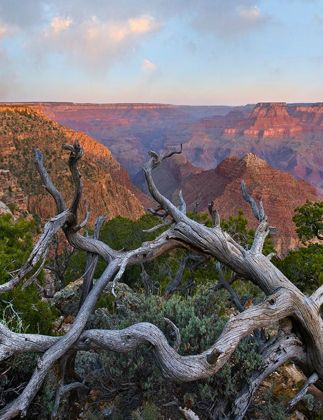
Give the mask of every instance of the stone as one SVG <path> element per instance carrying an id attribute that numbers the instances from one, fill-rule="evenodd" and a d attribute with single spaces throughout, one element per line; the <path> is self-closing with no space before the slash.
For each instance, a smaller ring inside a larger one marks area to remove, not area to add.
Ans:
<path id="1" fill-rule="evenodd" d="M 214 206 L 218 211 L 221 218 L 226 218 L 230 215 L 237 216 L 238 210 L 243 210 L 245 216 L 248 220 L 249 226 L 255 229 L 258 223 L 252 213 L 251 207 L 243 198 L 241 194 L 241 180 L 245 181 L 248 194 L 254 198 L 259 206 L 259 199 L 262 198 L 266 215 L 268 215 L 270 225 L 277 227 L 277 233 L 273 238 L 276 250 L 283 256 L 287 251 L 301 245 L 295 231 L 296 227 L 293 221 L 294 209 L 304 204 L 307 198 L 311 201 L 322 201 L 323 199 L 317 192 L 323 193 L 312 185 L 303 180 L 297 180 L 291 175 L 286 172 L 277 170 L 253 154 L 249 153 L 240 159 L 236 156 L 229 156 L 214 169 L 195 174 L 188 182 L 179 185 L 173 196 L 174 201 L 179 189 L 183 191 L 183 196 L 186 201 L 188 210 L 193 210 L 198 195 L 198 212 L 208 212 L 208 204 L 213 200 Z"/>
<path id="2" fill-rule="evenodd" d="M 155 104 L 95 104 L 54 103 L 32 104 L 34 108 L 40 109 L 49 117 L 77 131 L 81 130 L 108 146 L 113 155 L 130 174 L 133 179 L 147 159 L 147 150 L 163 151 L 179 149 L 182 142 L 185 158 L 193 164 L 206 170 L 215 168 L 223 159 L 230 155 L 244 156 L 248 152 L 252 152 L 277 169 L 285 170 L 297 178 L 303 178 L 317 187 L 323 187 L 323 152 L 321 146 L 323 138 L 323 103 L 292 105 L 281 102 L 272 102 L 238 107 L 202 107 L 194 106 L 190 107 Z"/>
<path id="3" fill-rule="evenodd" d="M 67 152 L 62 151 L 62 146 L 73 142 L 78 138 L 85 151 L 84 157 L 79 164 L 84 186 L 82 201 L 80 207 L 80 218 L 85 216 L 85 199 L 88 200 L 90 211 L 89 226 L 93 226 L 98 216 L 106 216 L 110 218 L 120 215 L 135 220 L 145 213 L 143 202 L 150 203 L 150 200 L 131 183 L 128 174 L 112 156 L 110 151 L 101 144 L 83 133 L 77 133 L 70 129 L 60 126 L 39 111 L 40 107 L 34 109 L 24 106 L 0 106 L 0 158 L 2 170 L 0 172 L 0 199 L 6 203 L 11 202 L 16 203 L 22 210 L 27 211 L 27 205 L 30 212 L 37 215 L 45 221 L 56 214 L 56 210 L 54 200 L 42 186 L 42 182 L 36 170 L 32 148 L 36 148 L 44 154 L 44 163 L 55 185 L 60 191 L 68 205 L 71 201 L 74 193 L 73 185 L 67 164 L 68 156 Z M 10 153 L 7 151 L 10 144 Z"/>
<path id="4" fill-rule="evenodd" d="M 8 207 L 7 208 L 6 204 L 1 201 L 0 202 L 0 216 L 6 214 L 11 214 L 12 216 L 12 213 Z"/>
<path id="5" fill-rule="evenodd" d="M 83 279 L 82 278 L 68 284 L 65 288 L 54 294 L 53 302 L 58 309 L 66 316 L 75 316 L 78 312 L 80 299 L 82 291 Z"/>

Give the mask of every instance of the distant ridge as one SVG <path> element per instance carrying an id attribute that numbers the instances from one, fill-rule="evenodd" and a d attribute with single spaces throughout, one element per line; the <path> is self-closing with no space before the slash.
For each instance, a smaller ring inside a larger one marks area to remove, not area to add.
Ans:
<path id="1" fill-rule="evenodd" d="M 230 154 L 241 157 L 250 151 L 266 161 L 275 168 L 285 170 L 297 178 L 304 179 L 318 187 L 323 187 L 323 150 L 321 146 L 323 141 L 323 103 L 307 103 L 263 102 L 241 106 L 197 106 L 162 104 L 89 104 L 40 102 L 31 105 L 52 119 L 76 131 L 82 131 L 107 146 L 117 161 L 129 172 L 132 180 L 148 159 L 148 150 L 163 151 L 178 149 L 182 142 L 185 158 L 193 164 L 204 169 L 212 169 Z"/>

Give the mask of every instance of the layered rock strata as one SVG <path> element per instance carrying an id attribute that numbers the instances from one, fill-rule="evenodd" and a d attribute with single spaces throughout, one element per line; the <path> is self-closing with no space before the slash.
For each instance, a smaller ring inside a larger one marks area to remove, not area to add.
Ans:
<path id="1" fill-rule="evenodd" d="M 304 204 L 307 198 L 311 201 L 322 201 L 323 198 L 317 194 L 323 192 L 303 180 L 297 180 L 286 172 L 274 169 L 263 160 L 250 153 L 240 159 L 235 156 L 228 157 L 214 169 L 194 175 L 188 182 L 179 185 L 179 189 L 183 189 L 183 195 L 190 210 L 194 207 L 198 198 L 198 211 L 206 212 L 209 203 L 213 200 L 215 208 L 219 211 L 221 217 L 235 216 L 241 208 L 251 227 L 256 228 L 257 222 L 252 214 L 250 206 L 241 196 L 241 180 L 245 181 L 248 193 L 258 202 L 262 198 L 266 214 L 269 218 L 270 224 L 276 227 L 278 232 L 274 239 L 275 247 L 280 254 L 285 254 L 289 249 L 293 249 L 300 244 L 295 233 L 295 225 L 292 220 L 295 208 Z M 173 198 L 175 200 L 176 191 Z"/>
<path id="2" fill-rule="evenodd" d="M 28 209 L 42 218 L 47 218 L 55 215 L 55 207 L 52 197 L 42 188 L 42 184 L 35 168 L 32 147 L 40 150 L 44 156 L 44 163 L 54 183 L 61 192 L 69 204 L 73 196 L 73 184 L 67 163 L 68 153 L 62 151 L 62 146 L 71 143 L 78 137 L 86 153 L 80 164 L 84 188 L 83 200 L 88 199 L 90 214 L 90 224 L 94 222 L 97 216 L 101 215 L 112 217 L 119 215 L 135 219 L 144 214 L 145 210 L 138 197 L 144 196 L 131 183 L 125 170 L 115 161 L 108 149 L 86 135 L 74 133 L 72 130 L 65 128 L 34 110 L 23 106 L 0 107 L 0 164 L 2 168 L 10 171 L 17 180 L 21 189 L 28 198 Z M 81 217 L 84 217 L 84 200 L 81 207 Z"/>

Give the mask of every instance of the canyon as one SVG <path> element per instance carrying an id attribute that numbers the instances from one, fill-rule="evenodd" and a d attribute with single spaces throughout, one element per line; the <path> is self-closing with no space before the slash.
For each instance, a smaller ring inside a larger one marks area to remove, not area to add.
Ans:
<path id="1" fill-rule="evenodd" d="M 141 167 L 147 160 L 148 150 L 163 151 L 178 149 L 183 143 L 183 152 L 187 161 L 206 170 L 214 168 L 225 158 L 230 155 L 241 157 L 250 152 L 265 160 L 274 168 L 284 170 L 298 179 L 304 179 L 318 187 L 323 187 L 323 154 L 321 145 L 323 140 L 323 104 L 288 104 L 282 103 L 262 103 L 237 107 L 221 106 L 178 106 L 158 104 L 85 104 L 63 103 L 37 103 L 31 104 L 52 119 L 76 131 L 82 131 L 108 147 L 114 157 L 130 174 L 131 180 L 135 178 Z"/>
<path id="2" fill-rule="evenodd" d="M 171 197 L 176 201 L 179 190 L 182 190 L 188 209 L 192 211 L 196 206 L 198 212 L 208 212 L 208 205 L 212 200 L 221 218 L 226 218 L 230 215 L 237 216 L 239 210 L 243 211 L 244 215 L 248 220 L 248 226 L 256 230 L 257 222 L 252 213 L 251 207 L 243 198 L 241 192 L 241 179 L 246 183 L 247 192 L 258 202 L 262 199 L 266 215 L 268 216 L 270 224 L 276 228 L 277 232 L 273 237 L 275 248 L 279 255 L 285 255 L 289 249 L 293 249 L 300 245 L 295 229 L 293 218 L 295 208 L 304 205 L 307 199 L 311 201 L 323 201 L 323 191 L 304 180 L 297 180 L 291 175 L 284 171 L 278 170 L 269 165 L 265 161 L 248 152 L 244 157 L 230 156 L 226 158 L 215 168 L 194 174 L 189 180 L 181 182 Z"/>
<path id="3" fill-rule="evenodd" d="M 43 152 L 45 164 L 54 182 L 68 201 L 72 198 L 73 188 L 65 154 L 61 149 L 62 145 L 79 140 L 85 153 L 80 166 L 84 184 L 84 198 L 88 199 L 90 210 L 90 226 L 98 215 L 105 215 L 111 218 L 119 215 L 135 219 L 144 214 L 147 208 L 152 206 L 143 172 L 140 167 L 147 162 L 149 148 L 164 153 L 170 150 L 178 150 L 183 143 L 183 153 L 166 160 L 154 171 L 154 180 L 162 193 L 175 202 L 181 189 L 190 211 L 198 201 L 198 212 L 206 212 L 208 203 L 213 200 L 221 217 L 235 216 L 241 208 L 253 229 L 256 225 L 248 206 L 241 197 L 240 184 L 242 179 L 246 182 L 248 191 L 258 200 L 262 197 L 270 222 L 278 231 L 274 238 L 276 249 L 282 255 L 299 245 L 292 219 L 295 208 L 305 203 L 306 199 L 313 201 L 322 201 L 323 156 L 321 150 L 323 130 L 323 104 L 288 105 L 284 103 L 262 103 L 237 107 L 196 107 L 155 104 L 87 104 L 59 103 L 32 103 L 28 104 L 2 104 L 0 111 L 0 199 L 7 204 L 10 199 L 15 205 L 15 211 L 21 215 L 28 210 L 42 219 L 47 219 L 55 213 L 53 202 L 46 192 L 42 190 L 40 180 L 36 172 L 31 151 L 33 147 Z M 84 216 L 85 208 L 84 203 L 80 210 Z M 124 166 L 132 176 L 132 183 L 127 172 Z"/>
<path id="4" fill-rule="evenodd" d="M 29 105 L 53 120 L 76 131 L 82 131 L 107 146 L 116 159 L 128 172 L 130 177 L 134 177 L 145 163 L 148 157 L 148 149 L 160 149 L 160 145 L 175 136 L 182 139 L 187 126 L 205 116 L 211 117 L 216 113 L 224 116 L 231 108 L 226 106 L 212 107 L 204 107 L 176 106 L 164 104 L 85 104 L 63 103 L 38 103 Z"/>
<path id="5" fill-rule="evenodd" d="M 80 163 L 80 169 L 84 186 L 83 201 L 81 208 L 81 217 L 85 217 L 85 200 L 88 201 L 90 214 L 89 223 L 92 227 L 98 215 L 105 216 L 110 218 L 119 215 L 136 219 L 145 213 L 143 203 L 150 203 L 149 199 L 131 183 L 127 173 L 112 156 L 110 151 L 98 142 L 88 136 L 59 125 L 34 109 L 24 106 L 0 106 L 0 200 L 10 202 L 22 211 L 27 211 L 32 213 L 43 220 L 47 219 L 55 215 L 56 211 L 53 200 L 44 189 L 40 178 L 35 167 L 32 149 L 37 149 L 43 153 L 45 166 L 55 185 L 61 192 L 67 203 L 71 202 L 73 195 L 73 184 L 68 165 L 68 153 L 62 150 L 62 145 L 71 144 L 77 137 L 84 150 L 84 157 Z M 11 182 L 11 176 L 16 180 Z M 17 187 L 13 186 L 16 181 Z"/>

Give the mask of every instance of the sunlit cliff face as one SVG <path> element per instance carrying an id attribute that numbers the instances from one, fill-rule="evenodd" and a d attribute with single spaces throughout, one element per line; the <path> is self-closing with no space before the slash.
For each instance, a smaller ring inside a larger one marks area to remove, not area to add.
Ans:
<path id="1" fill-rule="evenodd" d="M 53 119 L 78 131 L 82 131 L 99 140 L 107 146 L 117 160 L 130 174 L 132 178 L 141 170 L 141 166 L 147 161 L 148 150 L 174 150 L 182 144 L 185 157 L 196 166 L 206 169 L 212 169 L 229 155 L 242 156 L 250 151 L 262 158 L 277 169 L 285 170 L 297 178 L 303 178 L 319 187 L 323 186 L 323 152 L 321 146 L 323 138 L 323 108 L 322 103 L 299 106 L 282 103 L 267 103 L 263 102 L 256 105 L 248 105 L 234 109 L 229 107 L 184 107 L 160 104 L 46 104 L 42 106 L 45 113 Z"/>
<path id="2" fill-rule="evenodd" d="M 44 163 L 55 185 L 61 192 L 68 206 L 73 196 L 73 185 L 68 167 L 67 154 L 62 151 L 62 146 L 70 143 L 77 138 L 86 151 L 79 165 L 84 187 L 83 198 L 79 214 L 84 215 L 85 209 L 84 200 L 87 199 L 90 207 L 90 214 L 89 225 L 93 225 L 98 216 L 114 217 L 118 215 L 136 219 L 145 213 L 140 200 L 142 195 L 130 182 L 128 174 L 113 158 L 109 150 L 83 133 L 77 133 L 65 127 L 61 127 L 56 123 L 32 109 L 24 107 L 11 107 L 0 107 L 0 169 L 9 169 L 11 173 L 16 179 L 23 194 L 28 197 L 28 209 L 42 218 L 52 217 L 56 212 L 53 200 L 42 187 L 42 183 L 36 171 L 32 151 L 32 147 L 42 151 L 44 158 Z M 17 189 L 12 187 L 12 195 Z"/>

